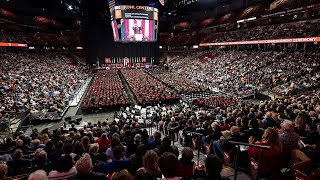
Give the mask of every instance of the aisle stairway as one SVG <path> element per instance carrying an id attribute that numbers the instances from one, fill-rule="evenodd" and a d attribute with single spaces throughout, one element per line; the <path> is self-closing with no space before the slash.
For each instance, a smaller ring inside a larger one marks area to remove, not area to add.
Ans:
<path id="1" fill-rule="evenodd" d="M 132 91 L 123 75 L 121 72 L 122 71 L 118 71 L 119 76 L 124 87 L 129 99 L 131 104 L 138 105 L 138 103 L 135 96 Z"/>

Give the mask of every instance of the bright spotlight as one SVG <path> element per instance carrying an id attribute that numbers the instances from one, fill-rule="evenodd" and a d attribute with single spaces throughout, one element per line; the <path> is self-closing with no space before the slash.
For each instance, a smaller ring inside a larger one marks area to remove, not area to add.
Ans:
<path id="1" fill-rule="evenodd" d="M 69 10 L 73 10 L 73 9 L 72 5 L 68 5 L 67 9 Z"/>

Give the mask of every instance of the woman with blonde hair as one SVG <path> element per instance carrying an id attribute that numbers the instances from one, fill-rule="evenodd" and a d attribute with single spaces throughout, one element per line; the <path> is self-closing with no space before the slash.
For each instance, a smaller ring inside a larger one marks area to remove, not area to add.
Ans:
<path id="1" fill-rule="evenodd" d="M 282 146 L 278 133 L 275 129 L 268 127 L 265 131 L 262 137 L 262 142 L 256 142 L 255 145 L 270 146 L 270 148 L 269 149 L 265 149 L 261 158 L 261 177 L 269 178 L 270 177 L 275 177 L 280 171 L 281 167 L 283 163 L 282 152 Z M 255 159 L 253 160 L 258 161 L 260 152 L 260 148 L 256 147 L 249 147 L 248 151 L 249 157 Z M 249 144 L 254 144 L 254 138 L 251 136 L 249 139 Z"/>
<path id="2" fill-rule="evenodd" d="M 161 172 L 159 167 L 158 164 L 159 157 L 155 151 L 151 150 L 150 149 L 145 155 L 143 159 L 143 167 L 137 170 L 137 174 L 135 178 L 137 180 L 156 180 L 157 178 L 161 178 Z"/>

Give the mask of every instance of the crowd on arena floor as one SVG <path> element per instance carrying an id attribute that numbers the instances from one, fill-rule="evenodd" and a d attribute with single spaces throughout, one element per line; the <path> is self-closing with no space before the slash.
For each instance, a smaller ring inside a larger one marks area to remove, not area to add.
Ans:
<path id="1" fill-rule="evenodd" d="M 109 70 L 111 71 L 99 70 L 96 75 L 87 93 L 85 100 L 84 100 L 81 108 L 83 113 L 87 113 L 94 112 L 100 108 L 102 110 L 106 110 L 112 108 L 121 107 L 125 106 L 130 105 L 130 102 L 120 78 L 119 74 L 115 71 Z"/>
<path id="2" fill-rule="evenodd" d="M 209 97 L 201 97 L 194 100 L 195 104 L 196 102 L 200 107 L 204 106 L 205 107 L 213 108 L 222 107 L 231 107 L 237 105 L 240 100 L 237 98 L 232 96 L 222 95 L 212 95 Z"/>
<path id="3" fill-rule="evenodd" d="M 139 70 L 133 69 L 123 69 L 125 70 L 121 70 L 121 72 L 126 80 L 128 84 L 136 98 L 139 104 L 142 104 L 146 102 L 152 102 L 156 103 L 161 102 L 165 103 L 166 102 L 170 102 L 175 101 L 180 99 L 180 96 L 175 92 L 159 81 L 142 70 L 138 69 Z"/>
<path id="4" fill-rule="evenodd" d="M 6 150 L 1 159 L 7 163 L 0 164 L 0 178 L 10 177 L 34 172 L 28 177 L 41 176 L 57 179 L 61 178 L 70 179 L 105 179 L 109 178 L 115 180 L 120 176 L 130 179 L 151 179 L 163 178 L 184 179 L 228 179 L 220 175 L 223 164 L 227 165 L 234 164 L 234 160 L 226 157 L 233 157 L 235 146 L 229 143 L 235 141 L 272 147 L 262 154 L 261 177 L 274 179 L 279 178 L 281 168 L 286 167 L 291 168 L 290 163 L 313 161 L 315 166 L 309 167 L 311 172 L 320 173 L 317 165 L 320 161 L 319 143 L 320 131 L 320 91 L 308 94 L 283 98 L 272 101 L 264 101 L 257 105 L 251 103 L 238 102 L 236 106 L 229 106 L 211 109 L 201 108 L 184 103 L 164 109 L 160 107 L 153 118 L 158 125 L 158 131 L 149 136 L 146 129 L 141 129 L 138 123 L 129 117 L 119 117 L 119 121 L 91 123 L 80 128 L 73 125 L 68 129 L 61 128 L 50 132 L 47 128 L 39 133 L 35 128 L 29 137 L 21 131 L 16 139 L 7 138 L 2 150 Z M 209 154 L 204 162 L 205 169 L 199 166 L 193 171 L 195 163 L 193 157 L 193 150 L 187 147 L 183 149 L 179 160 L 179 152 L 176 146 L 171 145 L 171 140 L 175 133 L 179 134 L 179 138 L 184 146 L 189 146 L 189 131 L 204 134 L 200 141 L 204 144 L 211 144 Z M 251 161 L 247 158 L 252 158 L 258 161 L 259 148 L 250 147 L 240 154 L 241 164 Z M 319 178 L 319 173 L 314 175 Z M 175 132 L 170 130 L 175 128 Z"/>
<path id="5" fill-rule="evenodd" d="M 148 72 L 165 83 L 170 87 L 174 88 L 179 93 L 187 93 L 185 94 L 192 93 L 200 93 L 208 91 L 208 88 L 205 87 L 201 85 L 198 85 L 193 81 L 183 76 L 165 69 L 161 68 L 156 68 L 152 69 L 148 69 Z"/>
<path id="6" fill-rule="evenodd" d="M 314 72 L 318 72 L 319 62 L 317 61 L 318 57 L 318 53 L 312 53 L 296 52 L 294 53 L 278 52 L 246 51 L 218 51 L 214 50 L 208 52 L 206 51 L 187 54 L 177 57 L 171 62 L 169 62 L 169 68 L 174 72 L 179 73 L 194 81 L 207 84 L 212 87 L 218 88 L 220 91 L 241 96 L 252 93 L 256 89 L 263 87 L 272 88 L 278 85 L 288 84 L 294 88 L 299 85 L 302 86 L 312 84 L 312 87 L 316 87 L 320 84 L 315 79 L 301 78 L 303 74 L 313 74 Z M 202 57 L 206 54 L 214 54 L 217 56 L 213 58 L 205 58 L 200 60 L 199 57 Z M 304 84 L 297 84 L 303 80 Z"/>
<path id="7" fill-rule="evenodd" d="M 48 53 L 4 53 L 0 54 L 1 63 L 0 92 L 1 100 L 0 104 L 1 108 L 1 116 L 4 116 L 11 113 L 11 112 L 18 113 L 22 110 L 30 110 L 34 113 L 39 112 L 56 112 L 61 115 L 75 95 L 76 91 L 85 81 L 87 76 L 82 67 L 68 64 L 67 60 L 58 54 Z"/>

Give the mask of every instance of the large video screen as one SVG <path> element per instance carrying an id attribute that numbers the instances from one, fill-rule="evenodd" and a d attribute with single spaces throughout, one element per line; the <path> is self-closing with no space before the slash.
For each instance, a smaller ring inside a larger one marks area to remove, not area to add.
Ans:
<path id="1" fill-rule="evenodd" d="M 120 6 L 114 6 L 111 10 L 111 23 L 113 31 L 114 40 L 121 42 L 153 42 L 157 40 L 158 24 L 158 9 L 153 7 L 145 6 L 118 5 Z"/>

